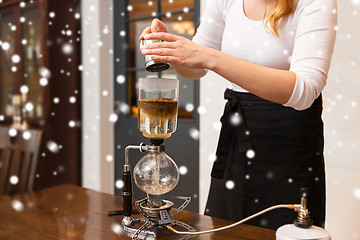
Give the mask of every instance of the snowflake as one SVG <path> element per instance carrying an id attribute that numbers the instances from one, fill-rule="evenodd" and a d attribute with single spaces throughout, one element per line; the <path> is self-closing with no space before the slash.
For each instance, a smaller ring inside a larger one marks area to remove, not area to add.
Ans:
<path id="1" fill-rule="evenodd" d="M 203 106 L 199 106 L 198 108 L 198 112 L 200 115 L 205 114 L 206 110 L 207 109 Z"/>
<path id="2" fill-rule="evenodd" d="M 110 113 L 109 120 L 109 121 L 114 123 L 115 122 L 119 119 L 118 118 L 117 114 L 113 113 L 111 115 Z"/>
<path id="3" fill-rule="evenodd" d="M 233 126 L 237 126 L 240 125 L 242 119 L 241 118 L 239 114 L 240 113 L 235 112 L 237 113 L 232 114 L 230 117 L 230 122 Z"/>
<path id="4" fill-rule="evenodd" d="M 73 96 L 72 95 L 69 99 L 70 104 L 71 103 L 75 103 L 76 102 L 76 98 Z"/>
<path id="5" fill-rule="evenodd" d="M 72 193 L 68 193 L 66 197 L 67 199 L 67 200 L 71 201 L 74 197 Z"/>
<path id="6" fill-rule="evenodd" d="M 125 76 L 123 75 L 119 75 L 119 77 L 118 75 L 116 79 L 117 83 L 121 84 L 125 83 Z"/>
<path id="7" fill-rule="evenodd" d="M 19 181 L 18 177 L 13 175 L 14 176 L 11 176 L 9 180 L 12 185 L 16 185 Z"/>
<path id="8" fill-rule="evenodd" d="M 14 137 L 17 135 L 17 130 L 14 128 L 10 128 L 8 134 L 9 132 L 9 136 Z"/>
<path id="9" fill-rule="evenodd" d="M 19 63 L 20 61 L 20 56 L 15 54 L 16 55 L 11 56 L 13 57 L 11 58 L 13 63 Z"/>
<path id="10" fill-rule="evenodd" d="M 191 128 L 189 131 L 190 136 L 195 140 L 198 140 L 199 138 L 199 130 L 195 128 Z"/>
<path id="11" fill-rule="evenodd" d="M 208 158 L 210 162 L 215 162 L 217 158 L 216 154 L 213 153 L 209 155 Z"/>
<path id="12" fill-rule="evenodd" d="M 117 180 L 115 184 L 116 188 L 121 189 L 123 188 L 124 184 L 123 180 Z"/>
<path id="13" fill-rule="evenodd" d="M 186 111 L 191 112 L 194 110 L 194 105 L 192 103 L 188 103 L 188 105 L 187 103 L 185 107 Z"/>
<path id="14" fill-rule="evenodd" d="M 49 140 L 51 141 L 48 141 L 46 145 L 49 151 L 53 153 L 58 153 L 60 150 L 59 146 L 55 141 Z"/>
<path id="15" fill-rule="evenodd" d="M 41 86 L 46 86 L 48 83 L 48 79 L 44 77 L 40 79 L 39 82 Z"/>
<path id="16" fill-rule="evenodd" d="M 352 4 L 356 6 L 360 6 L 360 0 L 351 0 Z"/>
<path id="17" fill-rule="evenodd" d="M 25 94 L 29 92 L 29 89 L 27 85 L 22 85 L 20 88 L 20 92 L 23 94 Z"/>
<path id="18" fill-rule="evenodd" d="M 22 212 L 24 210 L 24 206 L 21 201 L 20 201 L 16 199 L 12 201 L 11 204 L 11 205 L 15 211 L 16 210 L 18 212 Z"/>
<path id="19" fill-rule="evenodd" d="M 119 235 L 122 231 L 122 229 L 121 225 L 117 223 L 113 223 L 111 226 L 111 228 L 114 233 Z"/>
<path id="20" fill-rule="evenodd" d="M 267 226 L 268 222 L 267 219 L 263 219 L 260 221 L 260 225 L 264 227 Z"/>
<path id="21" fill-rule="evenodd" d="M 360 199 L 360 188 L 355 188 L 353 191 L 353 195 L 358 199 Z"/>
<path id="22" fill-rule="evenodd" d="M 216 130 L 220 130 L 222 126 L 222 123 L 219 121 L 217 121 L 213 123 L 213 128 Z"/>
<path id="23" fill-rule="evenodd" d="M 255 151 L 251 149 L 247 150 L 246 154 L 247 158 L 251 159 L 255 157 Z"/>
<path id="24" fill-rule="evenodd" d="M 235 186 L 235 185 L 234 181 L 230 180 L 228 180 L 225 184 L 226 188 L 230 190 L 234 188 Z"/>
<path id="25" fill-rule="evenodd" d="M 69 126 L 71 127 L 75 127 L 76 123 L 75 125 L 75 121 L 69 121 Z"/>
<path id="26" fill-rule="evenodd" d="M 124 103 L 120 103 L 119 105 L 119 109 L 122 113 L 127 114 L 130 112 L 130 108 L 128 104 Z"/>
<path id="27" fill-rule="evenodd" d="M 26 140 L 29 140 L 31 137 L 31 133 L 29 131 L 25 131 L 23 134 L 23 138 Z"/>
<path id="28" fill-rule="evenodd" d="M 104 30 L 103 28 L 103 33 L 106 34 L 110 33 L 109 32 L 108 26 L 105 26 Z"/>
<path id="29" fill-rule="evenodd" d="M 274 176 L 273 172 L 268 172 L 267 175 L 266 175 L 268 179 L 272 179 Z"/>
<path id="30" fill-rule="evenodd" d="M 1 47 L 2 45 L 2 49 L 6 51 L 7 50 L 10 48 L 10 44 L 7 42 L 2 42 Z"/>
<path id="31" fill-rule="evenodd" d="M 49 70 L 45 67 L 41 67 L 39 70 L 39 72 L 40 76 L 44 77 L 48 79 L 51 77 L 51 73 L 50 70 Z"/>
<path id="32" fill-rule="evenodd" d="M 111 155 L 107 155 L 106 158 L 107 163 L 108 162 L 112 162 L 113 160 L 113 156 Z"/>
<path id="33" fill-rule="evenodd" d="M 68 43 L 65 43 L 62 47 L 62 52 L 66 55 L 68 55 L 72 53 L 73 52 L 73 48 L 72 44 Z"/>
<path id="34" fill-rule="evenodd" d="M 34 107 L 33 103 L 29 102 L 25 104 L 25 109 L 29 112 L 33 111 Z"/>
<path id="35" fill-rule="evenodd" d="M 182 175 L 186 175 L 188 171 L 188 168 L 185 166 L 180 166 L 179 169 L 179 173 Z"/>

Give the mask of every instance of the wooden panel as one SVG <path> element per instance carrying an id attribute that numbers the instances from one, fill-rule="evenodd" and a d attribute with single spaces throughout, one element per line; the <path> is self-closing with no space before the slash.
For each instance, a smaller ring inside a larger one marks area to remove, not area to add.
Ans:
<path id="1" fill-rule="evenodd" d="M 15 177 L 17 177 L 18 178 L 22 154 L 22 152 L 20 151 L 12 151 L 9 165 L 8 178 L 7 177 L 5 184 L 6 182 L 5 194 L 8 194 L 13 195 L 17 193 L 17 188 L 18 184 L 13 184 L 10 182 L 10 178 Z"/>
<path id="2" fill-rule="evenodd" d="M 29 152 L 25 153 L 24 152 L 24 157 L 22 158 L 21 167 L 19 173 L 19 180 L 20 178 L 18 189 L 19 192 L 24 192 L 29 191 L 28 187 L 30 175 L 35 174 L 32 170 L 31 172 L 30 169 L 32 161 L 32 153 L 27 153 Z"/>
<path id="3" fill-rule="evenodd" d="M 8 169 L 10 160 L 11 152 L 11 151 L 7 149 L 3 149 L 2 151 L 1 158 L 0 160 L 2 164 L 2 168 L 0 171 L 0 195 L 5 193 L 5 187 L 7 182 L 8 176 Z"/>

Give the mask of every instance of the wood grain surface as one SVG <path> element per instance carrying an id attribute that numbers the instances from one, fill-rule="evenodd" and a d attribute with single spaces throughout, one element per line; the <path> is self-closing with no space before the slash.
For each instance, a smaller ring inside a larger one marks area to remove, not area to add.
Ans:
<path id="1" fill-rule="evenodd" d="M 30 240 L 55 239 L 68 240 L 72 239 L 99 240 L 120 239 L 122 240 L 131 239 L 131 234 L 124 231 L 121 225 L 122 216 L 107 216 L 108 210 L 118 210 L 122 209 L 122 198 L 118 196 L 102 193 L 72 185 L 60 185 L 60 186 L 44 189 L 40 191 L 11 197 L 7 196 L 0 196 L 0 240 Z M 238 239 L 239 240 L 271 240 L 275 239 L 275 231 L 243 224 L 232 228 L 218 232 L 209 234 L 195 235 L 179 235 L 174 233 L 167 229 L 163 229 L 156 239 L 160 240 L 165 239 L 171 240 L 182 239 L 205 239 L 228 240 Z M 175 216 L 175 219 L 190 225 L 199 230 L 206 230 L 227 225 L 233 222 L 228 221 L 185 211 L 183 211 Z M 133 215 L 134 219 L 141 216 Z"/>

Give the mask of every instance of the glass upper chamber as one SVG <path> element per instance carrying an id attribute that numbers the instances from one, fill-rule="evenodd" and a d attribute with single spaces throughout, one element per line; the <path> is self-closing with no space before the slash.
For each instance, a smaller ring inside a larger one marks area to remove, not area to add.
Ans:
<path id="1" fill-rule="evenodd" d="M 138 117 L 138 127 L 146 138 L 163 139 L 170 137 L 173 132 L 175 132 L 177 124 L 178 107 L 179 85 L 179 79 L 153 78 L 139 78 L 139 84 Z"/>

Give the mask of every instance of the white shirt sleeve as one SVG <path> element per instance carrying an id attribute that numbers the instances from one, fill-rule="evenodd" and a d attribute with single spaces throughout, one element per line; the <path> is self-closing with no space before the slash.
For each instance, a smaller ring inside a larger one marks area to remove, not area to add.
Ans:
<path id="1" fill-rule="evenodd" d="M 206 2 L 206 7 L 204 16 L 201 19 L 201 23 L 195 35 L 192 40 L 197 43 L 202 45 L 216 49 L 221 51 L 221 46 L 224 28 L 225 24 L 223 14 L 224 10 L 224 0 L 220 1 L 216 0 L 211 0 Z"/>
<path id="2" fill-rule="evenodd" d="M 294 15 L 294 20 L 297 21 L 295 40 L 290 67 L 290 71 L 296 72 L 296 83 L 291 98 L 284 106 L 292 107 L 298 110 L 302 110 L 310 107 L 313 102 L 320 94 L 325 87 L 336 37 L 337 11 L 336 0 L 300 0 L 298 4 L 297 9 Z"/>

